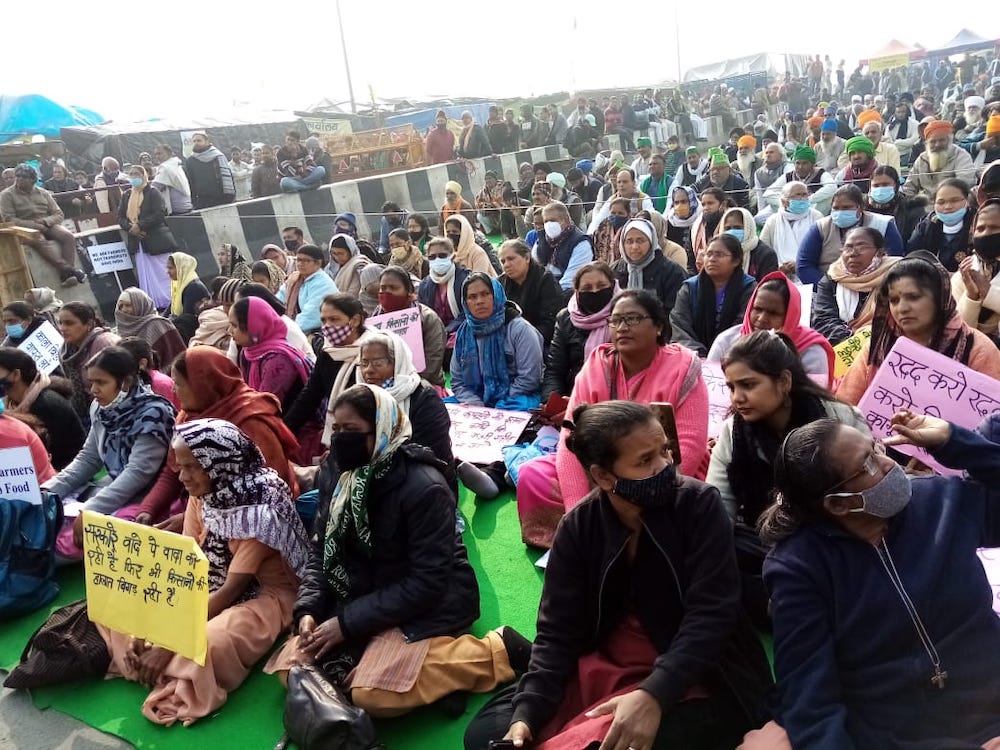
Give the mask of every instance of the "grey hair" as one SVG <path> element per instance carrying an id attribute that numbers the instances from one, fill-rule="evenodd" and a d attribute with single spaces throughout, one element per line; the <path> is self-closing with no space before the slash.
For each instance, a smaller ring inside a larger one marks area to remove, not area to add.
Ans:
<path id="1" fill-rule="evenodd" d="M 566 205 L 559 201 L 553 201 L 542 207 L 542 215 L 555 215 L 567 221 L 572 221 L 570 214 Z"/>
<path id="2" fill-rule="evenodd" d="M 787 199 L 790 195 L 794 188 L 801 187 L 808 190 L 808 186 L 804 182 L 798 181 L 791 181 L 786 184 L 782 189 L 781 196 Z"/>

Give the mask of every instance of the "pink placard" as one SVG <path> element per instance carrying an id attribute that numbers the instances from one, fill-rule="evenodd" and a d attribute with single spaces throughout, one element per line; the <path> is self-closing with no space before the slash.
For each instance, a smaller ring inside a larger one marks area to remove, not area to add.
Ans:
<path id="1" fill-rule="evenodd" d="M 986 416 L 1000 410 L 1000 382 L 901 336 L 893 346 L 858 405 L 875 436 L 884 437 L 890 435 L 891 417 L 901 408 L 936 416 L 968 429 L 975 429 Z M 925 450 L 909 446 L 900 446 L 899 450 L 918 459 L 941 474 L 955 476 L 963 472 L 942 467 Z"/>
<path id="2" fill-rule="evenodd" d="M 702 361 L 702 376 L 708 391 L 709 403 L 708 426 L 708 436 L 711 440 L 717 437 L 724 421 L 729 415 L 731 407 L 730 395 L 721 366 L 718 362 Z"/>
<path id="3" fill-rule="evenodd" d="M 390 331 L 401 337 L 409 347 L 412 353 L 414 368 L 421 373 L 425 367 L 425 358 L 422 335 L 422 324 L 419 309 L 415 308 L 408 308 L 400 311 L 370 317 L 365 320 L 365 327 L 370 326 L 380 330 Z"/>
<path id="4" fill-rule="evenodd" d="M 502 447 L 515 444 L 532 416 L 527 412 L 492 409 L 488 407 L 446 403 L 451 422 L 450 434 L 453 455 L 461 461 L 480 464 L 487 464 L 497 461 L 503 460 Z"/>

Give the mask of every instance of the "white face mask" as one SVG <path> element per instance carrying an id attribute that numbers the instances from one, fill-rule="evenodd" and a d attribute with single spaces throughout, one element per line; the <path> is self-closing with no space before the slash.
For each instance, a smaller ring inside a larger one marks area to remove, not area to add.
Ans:
<path id="1" fill-rule="evenodd" d="M 555 221 L 546 221 L 544 224 L 544 229 L 546 236 L 550 239 L 556 239 L 563 233 L 563 229 L 560 223 Z"/>
<path id="2" fill-rule="evenodd" d="M 115 396 L 113 400 L 106 405 L 98 408 L 105 409 L 111 409 L 123 402 L 128 395 L 126 391 L 119 391 L 119 393 Z"/>

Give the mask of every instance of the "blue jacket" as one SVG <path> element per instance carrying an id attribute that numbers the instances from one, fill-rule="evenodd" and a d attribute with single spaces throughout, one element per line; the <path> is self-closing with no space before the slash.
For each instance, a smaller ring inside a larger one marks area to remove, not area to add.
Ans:
<path id="1" fill-rule="evenodd" d="M 840 255 L 843 241 L 849 229 L 843 230 L 833 225 L 831 217 L 824 217 L 811 227 L 803 239 L 797 253 L 796 264 L 796 273 L 803 284 L 816 284 L 827 271 L 829 267 Z M 871 227 L 879 231 L 884 237 L 886 253 L 893 256 L 903 256 L 905 252 L 904 242 L 892 217 L 864 211 L 861 223 L 857 226 Z"/>
<path id="2" fill-rule="evenodd" d="M 314 273 L 303 282 L 299 288 L 297 304 L 299 308 L 299 312 L 294 319 L 304 333 L 311 333 L 321 328 L 320 317 L 320 309 L 322 301 L 327 295 L 339 293 L 338 287 L 332 278 L 321 270 Z M 287 298 L 287 289 L 283 285 L 278 294 L 279 299 L 284 303 Z"/>
<path id="3" fill-rule="evenodd" d="M 388 238 L 391 231 L 397 228 L 406 228 L 408 219 L 407 211 L 403 211 L 401 220 L 397 225 L 393 226 L 389 222 L 383 215 L 380 220 L 380 234 L 378 248 L 382 252 L 387 254 L 389 250 Z"/>
<path id="4" fill-rule="evenodd" d="M 952 424 L 952 439 L 933 454 L 943 465 L 966 469 L 973 481 L 941 476 L 912 479 L 912 502 L 890 522 L 885 541 L 904 586 L 928 632 L 948 676 L 944 690 L 931 685 L 933 667 L 902 602 L 872 546 L 831 523 L 806 526 L 774 547 L 764 564 L 764 579 L 771 593 L 776 673 L 780 705 L 776 716 L 790 736 L 792 747 L 813 750 L 973 750 L 1000 733 L 1000 620 L 992 609 L 992 592 L 975 549 L 1000 543 L 1000 445 Z"/>

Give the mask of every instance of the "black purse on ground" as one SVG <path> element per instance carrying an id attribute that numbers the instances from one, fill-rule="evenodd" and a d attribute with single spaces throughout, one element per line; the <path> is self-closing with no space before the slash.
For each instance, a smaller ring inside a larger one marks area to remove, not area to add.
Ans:
<path id="1" fill-rule="evenodd" d="M 336 686 L 331 683 L 317 666 L 292 666 L 288 674 L 288 690 L 283 718 L 287 738 L 294 742 L 300 750 L 376 750 L 383 747 L 377 738 L 372 720 L 364 710 L 353 705 Z"/>

